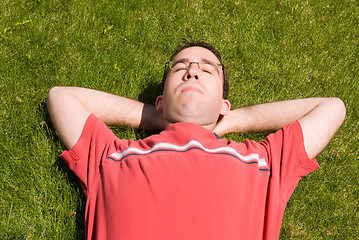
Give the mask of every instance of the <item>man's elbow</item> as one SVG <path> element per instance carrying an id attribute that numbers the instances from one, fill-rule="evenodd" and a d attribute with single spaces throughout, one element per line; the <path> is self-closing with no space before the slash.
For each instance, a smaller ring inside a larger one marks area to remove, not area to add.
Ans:
<path id="1" fill-rule="evenodd" d="M 64 104 L 64 102 L 67 96 L 68 92 L 68 88 L 66 87 L 52 87 L 49 91 L 47 97 L 47 106 L 50 116 L 52 116 L 58 112 L 59 108 L 62 108 Z"/>
<path id="2" fill-rule="evenodd" d="M 55 100 L 59 90 L 59 87 L 52 87 L 49 91 L 47 97 L 47 106 L 49 110 L 51 107 L 51 106 Z"/>
<path id="3" fill-rule="evenodd" d="M 60 90 L 64 87 L 54 86 L 56 87 L 53 87 L 49 90 L 48 95 L 48 99 L 52 100 L 57 95 L 62 91 Z"/>
<path id="4" fill-rule="evenodd" d="M 47 102 L 48 108 L 57 103 L 61 103 L 61 101 L 64 97 L 64 94 L 66 94 L 66 91 L 67 87 L 63 87 L 55 86 L 50 89 L 47 96 Z"/>
<path id="5" fill-rule="evenodd" d="M 331 102 L 331 107 L 333 111 L 335 111 L 337 115 L 337 120 L 339 124 L 339 127 L 342 124 L 345 118 L 346 114 L 346 108 L 344 102 L 339 98 L 331 98 L 332 104 Z"/>

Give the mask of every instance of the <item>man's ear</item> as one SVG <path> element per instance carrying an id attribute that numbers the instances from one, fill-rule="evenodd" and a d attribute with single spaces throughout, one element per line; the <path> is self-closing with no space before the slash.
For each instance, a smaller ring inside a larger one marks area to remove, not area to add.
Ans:
<path id="1" fill-rule="evenodd" d="M 162 102 L 163 98 L 162 94 L 161 96 L 160 94 L 156 99 L 156 109 L 157 111 L 161 111 L 163 108 Z"/>
<path id="2" fill-rule="evenodd" d="M 231 105 L 229 101 L 226 99 L 224 99 L 220 110 L 220 115 L 221 115 L 225 116 L 229 114 Z"/>

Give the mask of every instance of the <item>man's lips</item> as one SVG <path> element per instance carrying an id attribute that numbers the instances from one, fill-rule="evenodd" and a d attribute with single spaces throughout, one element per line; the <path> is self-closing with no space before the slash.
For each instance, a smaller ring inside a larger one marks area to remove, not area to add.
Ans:
<path id="1" fill-rule="evenodd" d="M 203 94 L 203 93 L 198 87 L 191 85 L 187 86 L 184 86 L 186 87 L 182 88 L 181 92 L 194 92 L 198 93 Z"/>

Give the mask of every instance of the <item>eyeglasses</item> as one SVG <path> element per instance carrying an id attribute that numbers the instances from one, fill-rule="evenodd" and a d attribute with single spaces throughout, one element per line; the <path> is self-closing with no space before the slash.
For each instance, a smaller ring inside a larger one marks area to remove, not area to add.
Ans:
<path id="1" fill-rule="evenodd" d="M 173 61 L 166 63 L 166 66 L 170 69 L 174 71 L 182 71 L 182 70 L 186 71 L 190 68 L 191 64 L 197 64 L 198 68 L 199 69 L 204 72 L 208 72 L 210 73 L 215 72 L 219 73 L 219 67 L 225 67 L 221 64 L 215 63 L 209 62 L 211 61 L 199 62 L 192 62 L 184 60 L 179 60 L 181 61 Z"/>

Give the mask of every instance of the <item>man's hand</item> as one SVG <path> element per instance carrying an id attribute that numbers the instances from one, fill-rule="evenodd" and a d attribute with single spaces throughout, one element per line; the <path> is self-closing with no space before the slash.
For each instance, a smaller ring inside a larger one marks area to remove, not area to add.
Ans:
<path id="1" fill-rule="evenodd" d="M 262 104 L 240 108 L 233 110 L 219 122 L 214 130 L 217 134 L 221 135 L 232 132 L 259 132 L 264 131 L 277 130 L 289 123 L 299 120 L 302 128 L 305 148 L 309 157 L 313 158 L 322 151 L 329 142 L 341 125 L 345 117 L 346 110 L 343 102 L 337 98 L 310 98 L 306 99 L 301 99 Z"/>
<path id="2" fill-rule="evenodd" d="M 76 143 L 80 137 L 87 118 L 92 113 L 101 119 L 105 124 L 116 126 L 130 126 L 136 128 L 144 128 L 148 130 L 154 130 L 163 129 L 163 120 L 161 112 L 157 112 L 154 106 L 142 103 L 138 101 L 131 99 L 111 94 L 90 89 L 71 87 L 54 87 L 49 91 L 48 98 L 48 110 L 56 130 L 67 149 L 71 149 Z"/>

